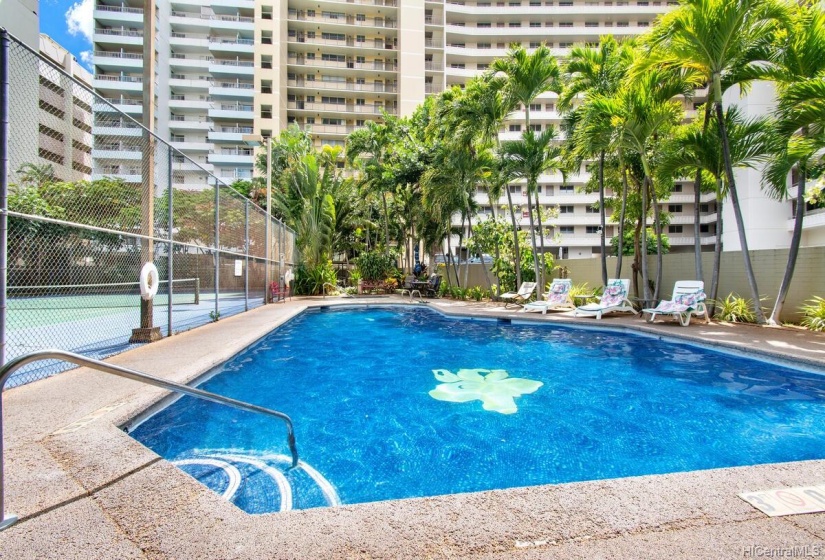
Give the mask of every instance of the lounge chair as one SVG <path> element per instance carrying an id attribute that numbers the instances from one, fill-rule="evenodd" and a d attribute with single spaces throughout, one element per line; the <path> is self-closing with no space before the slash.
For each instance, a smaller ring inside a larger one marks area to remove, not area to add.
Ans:
<path id="1" fill-rule="evenodd" d="M 575 316 L 594 316 L 600 320 L 604 314 L 615 312 L 624 312 L 637 313 L 628 299 L 629 280 L 625 279 L 610 279 L 602 295 L 597 303 L 593 303 L 575 308 Z"/>
<path id="2" fill-rule="evenodd" d="M 703 281 L 677 281 L 674 286 L 671 300 L 663 300 L 654 308 L 643 309 L 642 314 L 649 314 L 645 321 L 652 323 L 658 315 L 676 316 L 682 326 L 689 326 L 691 315 L 704 316 L 706 322 L 709 322 L 709 316 L 705 301 L 704 285 Z"/>
<path id="3" fill-rule="evenodd" d="M 568 279 L 554 279 L 549 289 L 544 295 L 544 300 L 528 303 L 523 307 L 522 312 L 540 312 L 545 315 L 547 311 L 559 311 L 564 310 L 568 311 L 576 308 L 570 295 L 570 291 L 572 287 L 572 281 Z"/>
<path id="4" fill-rule="evenodd" d="M 536 282 L 523 282 L 517 292 L 509 292 L 499 295 L 500 299 L 505 302 L 505 310 L 512 302 L 512 304 L 521 306 L 523 303 L 528 301 L 536 287 Z"/>

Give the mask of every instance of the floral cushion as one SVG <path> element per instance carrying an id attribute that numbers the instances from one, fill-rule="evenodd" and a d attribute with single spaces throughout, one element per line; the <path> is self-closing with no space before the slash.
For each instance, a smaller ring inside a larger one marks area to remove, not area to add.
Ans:
<path id="1" fill-rule="evenodd" d="M 702 290 L 691 293 L 680 294 L 673 300 L 661 301 L 655 310 L 659 312 L 674 313 L 672 312 L 680 313 L 695 309 L 697 305 L 705 300 L 706 296 Z"/>
<path id="2" fill-rule="evenodd" d="M 625 290 L 623 284 L 613 284 L 606 287 L 601 299 L 601 306 L 603 307 L 619 305 L 625 299 Z"/>
<path id="3" fill-rule="evenodd" d="M 559 282 L 555 283 L 551 286 L 551 292 L 557 294 L 563 294 L 567 293 L 568 289 L 568 283 Z"/>

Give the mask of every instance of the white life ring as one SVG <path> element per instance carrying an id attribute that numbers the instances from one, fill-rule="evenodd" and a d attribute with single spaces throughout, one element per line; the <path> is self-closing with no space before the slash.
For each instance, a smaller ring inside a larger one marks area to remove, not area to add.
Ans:
<path id="1" fill-rule="evenodd" d="M 141 269 L 139 280 L 140 290 L 142 299 L 147 301 L 152 300 L 157 293 L 159 285 L 159 274 L 155 265 L 148 261 Z"/>

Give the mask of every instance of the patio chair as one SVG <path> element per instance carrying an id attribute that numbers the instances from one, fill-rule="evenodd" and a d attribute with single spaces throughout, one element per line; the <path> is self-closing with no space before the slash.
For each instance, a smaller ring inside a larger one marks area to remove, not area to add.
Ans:
<path id="1" fill-rule="evenodd" d="M 674 287 L 671 300 L 663 300 L 654 308 L 643 309 L 642 314 L 649 314 L 645 321 L 652 323 L 658 315 L 672 316 L 677 318 L 682 326 L 689 326 L 691 315 L 704 316 L 706 322 L 710 321 L 708 312 L 705 302 L 706 296 L 704 292 L 704 281 L 676 281 Z"/>
<path id="2" fill-rule="evenodd" d="M 420 295 L 431 297 L 438 297 L 441 281 L 441 276 L 434 273 L 428 279 L 426 287 L 423 288 L 423 293 L 420 293 Z"/>
<path id="3" fill-rule="evenodd" d="M 568 279 L 554 279 L 549 289 L 544 295 L 544 299 L 541 301 L 530 302 L 523 306 L 521 312 L 540 312 L 545 315 L 547 311 L 568 311 L 576 308 L 570 294 L 572 286 L 572 280 Z"/>
<path id="4" fill-rule="evenodd" d="M 630 281 L 626 279 L 611 279 L 605 288 L 603 294 L 597 303 L 593 303 L 575 308 L 575 316 L 595 316 L 597 320 L 602 318 L 604 314 L 616 312 L 624 312 L 637 313 L 628 299 L 628 293 Z"/>
<path id="5" fill-rule="evenodd" d="M 411 299 L 416 292 L 420 294 L 419 290 L 413 287 L 413 282 L 417 281 L 415 275 L 409 275 L 405 277 L 404 283 L 400 290 L 400 295 L 409 294 Z"/>
<path id="6" fill-rule="evenodd" d="M 536 282 L 523 282 L 517 292 L 509 292 L 499 295 L 500 299 L 505 302 L 505 310 L 512 302 L 512 304 L 521 306 L 523 302 L 527 302 L 531 296 L 536 287 Z"/>

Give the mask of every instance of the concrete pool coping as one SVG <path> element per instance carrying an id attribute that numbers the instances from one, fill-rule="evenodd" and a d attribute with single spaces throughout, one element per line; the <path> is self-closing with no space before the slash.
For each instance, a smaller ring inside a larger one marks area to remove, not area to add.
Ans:
<path id="1" fill-rule="evenodd" d="M 51 378 L 6 391 L 3 396 L 6 470 L 6 509 L 22 519 L 0 534 L 0 558 L 446 558 L 645 557 L 755 557 L 797 546 L 825 556 L 825 513 L 768 518 L 737 497 L 740 492 L 825 483 L 825 461 L 806 461 L 490 491 L 254 516 L 242 512 L 132 439 L 119 428 L 165 395 L 165 391 L 79 367 Z M 115 356 L 108 361 L 183 383 L 193 380 L 311 305 L 409 303 L 408 297 L 354 299 L 303 299 L 264 307 Z M 647 324 L 637 317 L 614 315 L 599 321 L 559 315 L 524 314 L 495 304 L 430 300 L 428 305 L 444 313 L 638 330 L 657 336 L 682 337 L 746 351 L 758 351 L 825 366 L 825 336 L 805 331 L 701 323 L 684 328 L 674 323 Z"/>

